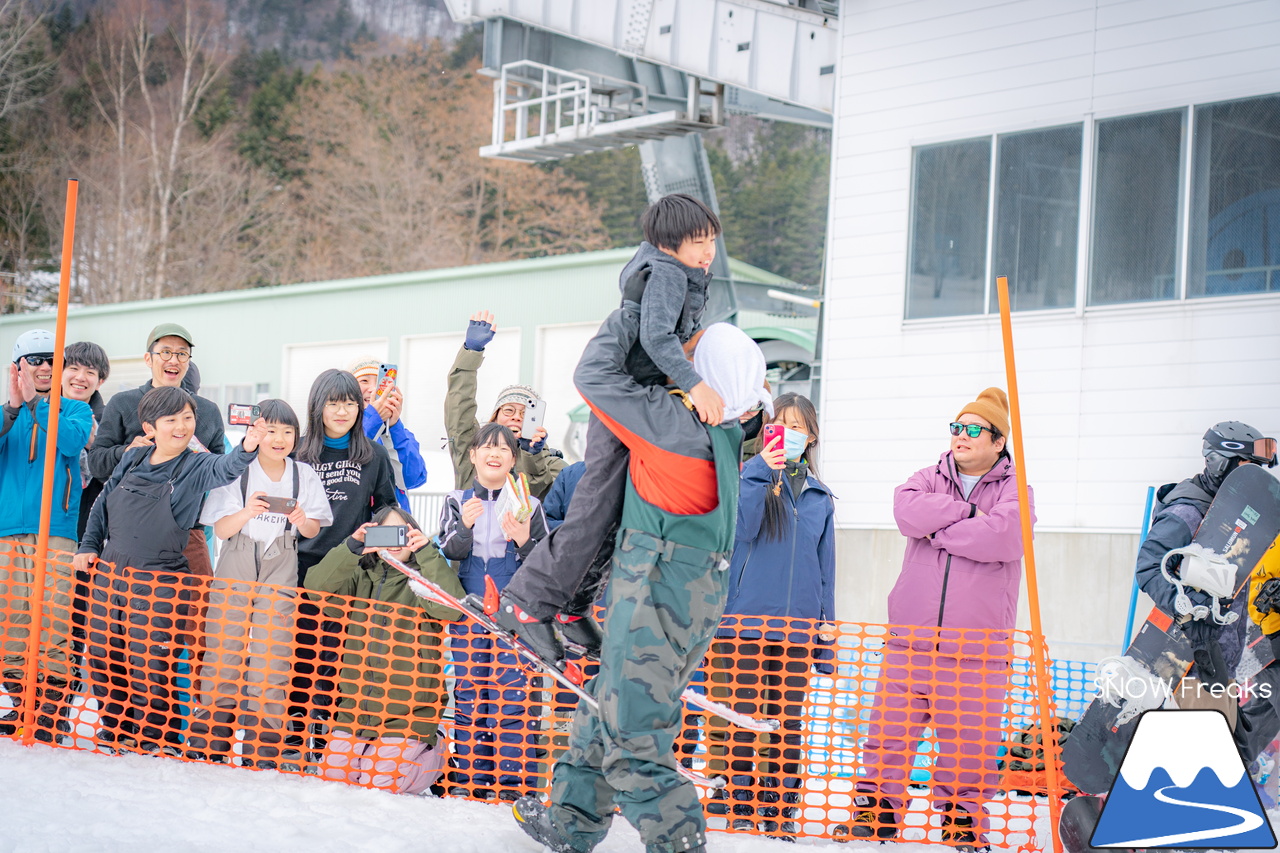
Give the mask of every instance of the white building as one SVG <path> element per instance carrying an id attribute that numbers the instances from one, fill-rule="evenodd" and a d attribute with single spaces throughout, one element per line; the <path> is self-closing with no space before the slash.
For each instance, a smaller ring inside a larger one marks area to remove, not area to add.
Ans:
<path id="1" fill-rule="evenodd" d="M 994 279 L 1009 276 L 1028 472 L 1037 504 L 1036 555 L 1045 628 L 1055 658 L 1092 659 L 1119 652 L 1147 489 L 1200 471 L 1200 439 L 1217 420 L 1241 419 L 1272 435 L 1280 433 L 1280 4 L 1272 0 L 1233 3 L 1190 0 L 1024 0 L 995 4 L 941 0 L 845 0 L 840 6 L 840 35 L 823 350 L 823 464 L 840 504 L 840 618 L 881 622 L 903 544 L 892 518 L 892 489 L 947 448 L 946 423 L 985 386 L 1006 386 Z"/>

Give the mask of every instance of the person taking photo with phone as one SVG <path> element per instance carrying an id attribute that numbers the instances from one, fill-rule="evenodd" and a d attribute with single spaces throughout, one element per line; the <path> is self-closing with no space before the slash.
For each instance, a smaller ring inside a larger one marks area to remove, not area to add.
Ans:
<path id="1" fill-rule="evenodd" d="M 458 577 L 413 517 L 401 508 L 385 507 L 326 555 L 308 574 L 307 589 L 354 598 L 350 605 L 367 613 L 365 620 L 347 620 L 338 674 L 340 685 L 329 746 L 320 765 L 324 778 L 349 778 L 350 755 L 374 741 L 380 772 L 390 788 L 409 794 L 424 793 L 443 765 L 445 747 L 437 727 L 449 698 L 443 675 L 445 623 L 462 618 L 457 611 L 419 598 L 411 587 L 408 577 L 381 559 L 374 532 L 399 532 L 402 545 L 384 548 L 390 556 L 414 568 L 428 579 L 459 599 L 464 593 Z M 385 602 L 393 607 L 369 607 L 368 601 Z M 436 767 L 435 772 L 424 772 L 423 767 Z M 435 753 L 433 762 L 425 753 Z"/>
<path id="2" fill-rule="evenodd" d="M 455 472 L 455 488 L 468 489 L 476 475 L 476 469 L 470 458 L 472 440 L 480 426 L 477 416 L 478 371 L 484 360 L 484 350 L 496 335 L 497 329 L 493 313 L 481 310 L 471 317 L 463 344 L 448 374 L 448 388 L 444 411 L 447 438 Z M 503 387 L 486 421 L 507 427 L 516 436 L 518 447 L 513 469 L 527 477 L 531 494 L 541 500 L 547 493 L 562 469 L 567 465 L 560 451 L 547 447 L 547 431 L 540 425 L 533 429 L 524 428 L 528 409 L 541 401 L 536 391 L 528 386 L 516 384 Z"/>
<path id="3" fill-rule="evenodd" d="M 764 449 L 744 464 L 740 478 L 735 541 L 729 572 L 729 588 L 724 620 L 712 645 L 709 670 L 710 694 L 745 714 L 781 720 L 783 732 L 761 734 L 735 728 L 715 717 L 708 733 L 708 772 L 728 778 L 729 788 L 715 792 L 707 810 L 714 814 L 730 814 L 726 799 L 732 799 L 733 828 L 797 833 L 801 794 L 803 712 L 811 669 L 832 670 L 830 645 L 835 641 L 835 535 L 833 494 L 817 476 L 818 416 L 810 399 L 789 392 L 774 399 L 775 416 L 763 427 Z"/>
<path id="4" fill-rule="evenodd" d="M 391 462 L 397 501 L 406 512 L 411 510 L 406 492 L 426 485 L 428 474 L 417 439 L 402 421 L 404 398 L 396 379 L 397 368 L 372 358 L 361 358 L 352 363 L 350 370 L 360 385 L 364 399 L 363 427 L 365 434 L 370 440 L 383 446 Z"/>
<path id="5" fill-rule="evenodd" d="M 246 732 L 245 759 L 259 766 L 274 766 L 279 752 L 289 675 L 271 670 L 269 658 L 289 658 L 292 653 L 291 643 L 280 639 L 290 636 L 295 608 L 291 590 L 298 585 L 298 537 L 311 538 L 334 519 L 323 484 L 310 465 L 291 459 L 300 430 L 296 414 L 286 401 L 268 398 L 257 406 L 267 429 L 256 458 L 238 479 L 209 493 L 200 517 L 203 524 L 212 525 L 221 545 L 208 600 L 206 635 L 216 640 L 204 654 L 197 708 L 191 727 L 191 748 L 208 752 L 213 760 L 226 760 L 231 750 L 231 737 L 236 728 Z"/>

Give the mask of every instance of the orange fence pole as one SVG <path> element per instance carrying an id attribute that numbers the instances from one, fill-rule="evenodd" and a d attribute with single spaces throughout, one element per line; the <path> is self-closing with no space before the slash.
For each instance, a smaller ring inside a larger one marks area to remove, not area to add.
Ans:
<path id="1" fill-rule="evenodd" d="M 43 619 L 43 602 L 48 566 L 48 543 L 50 531 L 61 397 L 61 382 L 64 365 L 64 354 L 78 188 L 77 180 L 68 180 L 60 281 L 55 337 L 53 374 L 50 392 L 40 519 L 34 561 L 31 610 L 32 622 L 24 668 L 24 680 L 30 701 L 23 702 L 23 744 L 28 745 L 34 742 L 35 728 L 34 723 L 36 702 L 37 664 L 40 652 L 40 638 Z"/>
<path id="2" fill-rule="evenodd" d="M 1062 850 L 1058 829 L 1060 810 L 1059 796 L 1062 790 L 1056 758 L 1050 751 L 1056 743 L 1056 727 L 1050 705 L 1052 690 L 1042 625 L 1035 562 L 1031 513 L 1024 447 L 1022 439 L 1021 419 L 1011 322 L 1011 308 L 1007 276 L 998 276 L 997 284 L 1011 421 L 1011 437 L 1018 462 L 1015 468 L 1026 570 L 1030 617 L 1032 625 L 1032 658 L 1038 686 L 1037 697 L 1041 723 L 1041 734 L 1044 753 L 1053 848 L 1058 853 Z"/>

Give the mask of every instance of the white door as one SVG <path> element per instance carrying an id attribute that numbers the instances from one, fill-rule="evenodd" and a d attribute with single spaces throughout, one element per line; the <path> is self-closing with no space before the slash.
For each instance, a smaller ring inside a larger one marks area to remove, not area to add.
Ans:
<path id="1" fill-rule="evenodd" d="M 330 368 L 347 369 L 353 361 L 365 357 L 386 360 L 388 351 L 388 338 L 371 338 L 357 340 L 335 341 L 284 345 L 282 366 L 283 382 L 282 396 L 294 409 L 305 433 L 307 426 L 307 403 L 310 390 L 315 378 L 325 370 Z"/>
<path id="2" fill-rule="evenodd" d="M 401 358 L 399 383 L 405 398 L 403 421 L 418 441 L 429 473 L 425 491 L 444 492 L 453 489 L 454 479 L 451 457 L 446 446 L 444 411 L 448 374 L 464 339 L 464 332 L 402 337 L 400 346 Z M 483 422 L 488 420 L 499 392 L 503 387 L 519 382 L 521 333 L 519 328 L 501 329 L 486 347 L 484 363 L 478 373 L 477 419 Z M 426 527 L 430 520 L 418 519 Z"/>

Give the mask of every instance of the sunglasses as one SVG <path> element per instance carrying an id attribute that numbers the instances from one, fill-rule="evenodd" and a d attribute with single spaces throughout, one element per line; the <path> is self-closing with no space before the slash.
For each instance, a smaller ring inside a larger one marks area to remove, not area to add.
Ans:
<path id="1" fill-rule="evenodd" d="M 46 364 L 51 365 L 54 363 L 54 357 L 51 355 L 47 356 L 43 355 L 26 355 L 22 357 L 29 366 L 38 367 Z"/>
<path id="2" fill-rule="evenodd" d="M 983 430 L 991 432 L 994 438 L 995 433 L 993 429 L 975 424 L 964 424 L 957 422 L 949 423 L 949 431 L 952 436 L 960 436 L 962 432 L 973 438 L 978 438 Z"/>

